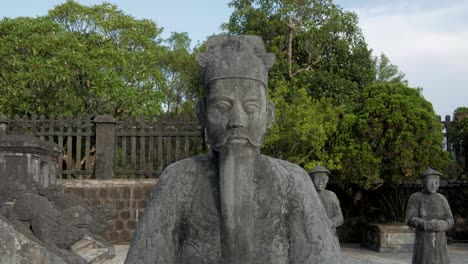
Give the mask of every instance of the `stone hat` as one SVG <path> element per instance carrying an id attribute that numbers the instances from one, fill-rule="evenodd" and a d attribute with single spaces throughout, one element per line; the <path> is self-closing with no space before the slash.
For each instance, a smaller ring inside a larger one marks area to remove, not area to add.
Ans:
<path id="1" fill-rule="evenodd" d="M 211 37 L 207 40 L 205 52 L 199 53 L 196 58 L 200 66 L 204 68 L 204 73 L 205 87 L 207 87 L 211 81 L 222 79 L 250 79 L 260 81 L 267 87 L 268 71 L 275 62 L 275 56 L 271 53 L 266 53 L 265 47 L 263 41 L 260 37 L 251 35 L 216 35 Z"/>
<path id="2" fill-rule="evenodd" d="M 424 178 L 429 175 L 436 175 L 440 177 L 444 175 L 443 174 L 429 167 L 421 174 L 422 179 L 423 178 Z"/>
<path id="3" fill-rule="evenodd" d="M 314 167 L 309 173 L 310 177 L 311 176 L 316 173 L 320 172 L 324 172 L 325 173 L 329 176 L 331 175 L 331 172 L 326 168 L 322 166 L 318 165 Z"/>

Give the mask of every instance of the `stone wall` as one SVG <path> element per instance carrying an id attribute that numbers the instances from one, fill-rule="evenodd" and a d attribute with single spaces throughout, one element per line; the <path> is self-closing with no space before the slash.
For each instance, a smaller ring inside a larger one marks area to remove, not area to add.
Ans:
<path id="1" fill-rule="evenodd" d="M 137 225 L 138 219 L 141 215 L 146 205 L 146 202 L 155 186 L 157 180 L 153 179 L 123 180 L 78 180 L 74 180 L 58 180 L 58 184 L 64 184 L 66 192 L 72 192 L 79 195 L 92 207 L 105 203 L 111 204 L 113 208 L 115 217 L 113 221 L 112 229 L 106 232 L 102 235 L 113 244 L 129 244 Z"/>

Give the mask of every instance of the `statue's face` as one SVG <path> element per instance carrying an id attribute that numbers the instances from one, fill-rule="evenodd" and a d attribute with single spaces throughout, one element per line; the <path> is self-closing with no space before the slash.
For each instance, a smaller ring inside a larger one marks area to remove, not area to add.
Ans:
<path id="1" fill-rule="evenodd" d="M 423 181 L 423 189 L 429 193 L 436 193 L 439 187 L 440 180 L 438 175 L 429 175 L 425 177 Z"/>
<path id="2" fill-rule="evenodd" d="M 271 122 L 273 117 L 267 110 L 266 93 L 264 85 L 259 81 L 247 79 L 222 79 L 214 81 L 209 85 L 206 100 L 204 124 L 207 130 L 209 143 L 214 150 L 219 151 L 219 148 L 225 144 L 242 144 L 257 148 L 261 146 L 267 127 Z"/>
<path id="3" fill-rule="evenodd" d="M 325 189 L 327 185 L 329 179 L 328 175 L 324 172 L 317 172 L 312 175 L 312 180 L 317 191 L 321 191 Z"/>

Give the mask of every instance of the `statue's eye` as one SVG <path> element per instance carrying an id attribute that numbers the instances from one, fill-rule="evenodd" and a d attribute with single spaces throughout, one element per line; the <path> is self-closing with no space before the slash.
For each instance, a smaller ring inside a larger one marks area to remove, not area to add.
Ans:
<path id="1" fill-rule="evenodd" d="M 247 113 L 252 113 L 257 112 L 259 108 L 257 104 L 255 103 L 247 103 L 244 108 Z"/>
<path id="2" fill-rule="evenodd" d="M 221 102 L 216 104 L 216 108 L 222 111 L 228 111 L 230 109 L 230 105 L 224 102 Z"/>

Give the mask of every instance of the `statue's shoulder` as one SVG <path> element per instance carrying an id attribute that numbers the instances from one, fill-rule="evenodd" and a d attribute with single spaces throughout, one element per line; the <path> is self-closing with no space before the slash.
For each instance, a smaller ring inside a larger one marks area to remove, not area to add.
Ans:
<path id="1" fill-rule="evenodd" d="M 443 195 L 439 193 L 436 193 L 437 197 L 441 200 L 443 201 L 447 201 L 446 197 Z"/>
<path id="2" fill-rule="evenodd" d="M 411 196 L 409 197 L 414 199 L 418 197 L 420 197 L 424 194 L 420 191 L 413 193 L 410 195 Z"/>
<path id="3" fill-rule="evenodd" d="M 271 167 L 272 174 L 278 178 L 283 182 L 284 181 L 289 183 L 293 183 L 293 185 L 303 185 L 312 184 L 309 176 L 305 170 L 301 167 L 297 165 L 287 161 L 274 158 L 266 156 L 263 156 L 268 160 Z"/>
<path id="4" fill-rule="evenodd" d="M 284 160 L 278 159 L 263 155 L 266 159 L 268 159 L 272 166 L 277 169 L 286 171 L 290 174 L 303 176 L 308 175 L 303 168 L 293 163 Z"/>
<path id="5" fill-rule="evenodd" d="M 423 200 L 424 198 L 424 194 L 420 191 L 418 192 L 416 192 L 410 195 L 408 202 L 414 202 L 412 203 Z"/>
<path id="6" fill-rule="evenodd" d="M 205 154 L 187 158 L 174 163 L 168 166 L 162 173 L 158 181 L 158 184 L 171 185 L 177 184 L 181 182 L 193 181 L 198 175 L 205 173 L 213 168 L 213 163 L 208 155 Z"/>
<path id="7" fill-rule="evenodd" d="M 170 165 L 163 171 L 163 175 L 184 175 L 188 173 L 195 173 L 210 169 L 212 166 L 212 162 L 208 154 L 203 154 L 201 155 L 195 156 L 184 159 L 176 162 Z"/>
<path id="8" fill-rule="evenodd" d="M 327 190 L 323 190 L 323 191 L 328 198 L 339 200 L 338 199 L 336 195 L 333 191 Z"/>

